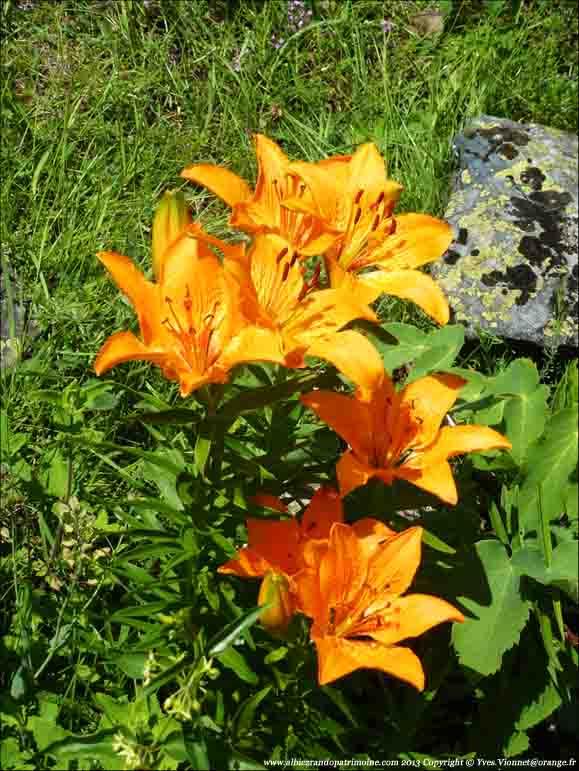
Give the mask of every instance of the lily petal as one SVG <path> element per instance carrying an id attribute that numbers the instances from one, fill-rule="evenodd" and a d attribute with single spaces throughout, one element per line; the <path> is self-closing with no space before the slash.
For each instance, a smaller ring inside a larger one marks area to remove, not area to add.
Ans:
<path id="1" fill-rule="evenodd" d="M 303 515 L 301 523 L 301 538 L 320 539 L 329 538 L 332 525 L 337 522 L 343 522 L 344 516 L 342 501 L 337 491 L 329 487 L 321 487 L 315 493 Z"/>
<path id="2" fill-rule="evenodd" d="M 281 335 L 277 331 L 256 326 L 247 326 L 235 336 L 225 350 L 221 360 L 224 367 L 230 369 L 239 364 L 248 362 L 263 361 L 285 365 L 285 356 L 282 345 Z"/>
<path id="3" fill-rule="evenodd" d="M 424 490 L 436 496 L 443 501 L 454 506 L 458 500 L 458 493 L 450 465 L 446 460 L 440 462 L 413 468 L 410 464 L 405 464 L 395 469 L 395 476 L 405 480 Z M 417 462 L 423 464 L 425 453 L 421 453 Z"/>
<path id="4" fill-rule="evenodd" d="M 231 207 L 250 198 L 252 194 L 247 182 L 231 171 L 220 166 L 208 164 L 200 164 L 187 167 L 181 172 L 180 176 L 207 188 Z"/>
<path id="5" fill-rule="evenodd" d="M 319 570 L 320 592 L 330 609 L 347 605 L 357 596 L 366 579 L 366 568 L 363 551 L 360 541 L 350 526 L 340 523 L 335 523 L 331 530 L 328 548 L 320 563 Z"/>
<path id="6" fill-rule="evenodd" d="M 463 622 L 464 618 L 463 614 L 449 603 L 437 597 L 420 594 L 412 594 L 395 600 L 391 605 L 389 611 L 393 619 L 392 623 L 387 623 L 384 628 L 366 633 L 375 640 L 387 645 L 391 645 L 403 640 L 419 636 L 430 629 L 442 623 L 450 621 Z"/>
<path id="7" fill-rule="evenodd" d="M 114 252 L 100 252 L 96 255 L 106 268 L 120 290 L 124 293 L 131 303 L 137 314 L 142 337 L 145 345 L 149 345 L 158 333 L 160 319 L 157 311 L 158 305 L 158 287 L 146 279 L 142 273 L 128 257 Z"/>
<path id="8" fill-rule="evenodd" d="M 370 411 L 367 404 L 345 395 L 330 391 L 319 390 L 307 393 L 300 397 L 301 402 L 315 412 L 320 419 L 326 423 L 347 442 L 356 454 L 365 458 L 370 451 L 372 422 Z"/>
<path id="9" fill-rule="evenodd" d="M 409 648 L 396 646 L 392 647 L 375 642 L 352 641 L 336 637 L 327 636 L 314 638 L 318 656 L 318 680 L 320 685 L 324 685 L 360 669 L 377 669 L 404 681 L 422 691 L 425 683 L 424 673 L 420 660 Z"/>
<path id="10" fill-rule="evenodd" d="M 512 445 L 508 439 L 490 427 L 474 425 L 462 425 L 453 427 L 445 426 L 439 432 L 436 440 L 431 447 L 417 456 L 416 465 L 420 464 L 420 468 L 443 461 L 451 457 L 472 452 L 499 449 L 511 449 Z M 414 466 L 411 459 L 409 465 Z"/>
<path id="11" fill-rule="evenodd" d="M 379 294 L 383 293 L 399 297 L 413 302 L 438 323 L 444 325 L 449 321 L 449 307 L 445 296 L 441 289 L 431 277 L 419 271 L 413 270 L 376 270 L 369 273 L 358 276 L 358 280 L 368 289 L 372 289 Z"/>
<path id="12" fill-rule="evenodd" d="M 250 548 L 246 547 L 238 552 L 237 557 L 227 562 L 219 567 L 217 572 L 223 574 L 233 574 L 243 578 L 261 577 L 265 575 L 268 571 L 272 569 L 272 565 L 260 554 Z"/>
<path id="13" fill-rule="evenodd" d="M 249 518 L 247 522 L 248 538 L 250 548 L 261 555 L 273 568 L 290 575 L 296 572 L 298 568 L 299 546 L 299 526 L 297 520 L 293 519 L 281 520 L 272 520 Z"/>
<path id="14" fill-rule="evenodd" d="M 414 419 L 420 424 L 420 446 L 424 447 L 432 443 L 438 434 L 442 420 L 454 404 L 462 387 L 466 384 L 466 380 L 451 374 L 439 374 L 418 379 L 404 388 L 401 397 L 401 404 L 406 405 L 410 408 Z"/>
<path id="15" fill-rule="evenodd" d="M 161 349 L 152 349 L 145 345 L 132 333 L 128 331 L 121 331 L 114 334 L 107 339 L 97 354 L 94 364 L 95 373 L 99 376 L 119 364 L 137 360 L 145 360 L 156 364 L 163 365 L 168 357 L 166 352 Z"/>
<path id="16" fill-rule="evenodd" d="M 373 477 L 378 475 L 379 470 L 359 460 L 353 452 L 349 451 L 341 456 L 336 466 L 336 472 L 341 496 L 344 497 L 349 494 L 352 490 L 364 485 Z"/>
<path id="17" fill-rule="evenodd" d="M 344 375 L 358 387 L 358 395 L 361 400 L 366 400 L 380 385 L 384 376 L 384 369 L 382 360 L 377 350 L 364 335 L 353 330 L 345 330 L 314 341 L 310 344 L 307 354 L 330 362 Z"/>
<path id="18" fill-rule="evenodd" d="M 412 527 L 407 529 L 386 541 L 370 560 L 367 581 L 377 592 L 393 596 L 401 595 L 406 591 L 412 582 L 420 563 L 423 528 L 419 527 Z"/>
<path id="19" fill-rule="evenodd" d="M 412 269 L 439 259 L 446 251 L 452 242 L 453 234 L 451 226 L 446 222 L 426 214 L 414 213 L 405 213 L 396 216 L 396 232 L 372 253 L 373 263 L 387 270 Z"/>

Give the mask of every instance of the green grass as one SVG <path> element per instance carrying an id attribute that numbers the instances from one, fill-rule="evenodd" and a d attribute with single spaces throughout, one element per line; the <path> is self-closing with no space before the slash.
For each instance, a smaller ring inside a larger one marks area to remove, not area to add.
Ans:
<path id="1" fill-rule="evenodd" d="M 421 38 L 412 31 L 410 18 L 426 4 L 412 1 L 317 1 L 312 24 L 296 33 L 288 32 L 285 2 L 241 1 L 149 2 L 90 0 L 35 2 L 28 11 L 12 0 L 3 0 L 2 140 L 2 262 L 15 268 L 45 332 L 34 344 L 33 356 L 2 378 L 2 403 L 12 432 L 28 434 L 27 458 L 33 467 L 44 462 L 57 432 L 51 406 L 33 400 L 33 391 L 45 388 L 60 390 L 89 378 L 94 355 L 108 334 L 134 323 L 133 315 L 94 257 L 99 249 L 112 249 L 131 256 L 148 272 L 151 216 L 162 190 L 184 188 L 196 215 L 211 232 L 225 234 L 227 211 L 206 192 L 183 183 L 178 174 L 186 164 L 215 161 L 253 179 L 252 132 L 262 132 L 278 140 L 291 157 L 314 160 L 330 154 L 348 152 L 360 142 L 375 141 L 387 159 L 390 174 L 406 186 L 400 209 L 443 215 L 454 164 L 451 139 L 471 116 L 485 113 L 577 131 L 576 4 L 543 0 L 497 4 L 454 0 L 442 36 Z M 92 423 L 103 439 L 117 435 L 136 441 L 131 428 L 115 423 L 135 401 L 135 393 L 149 390 L 177 403 L 176 390 L 147 365 L 137 364 L 114 371 L 115 381 L 127 387 L 115 410 Z M 42 520 L 51 520 L 40 499 L 16 497 L 2 521 L 18 541 L 38 553 L 47 548 Z M 119 485 L 110 469 L 92 455 L 79 453 L 74 462 L 72 489 L 87 488 L 93 497 L 114 495 Z M 28 566 L 21 553 L 10 576 L 3 575 L 0 596 L 9 601 L 2 618 L 6 625 L 16 607 L 21 631 L 27 622 L 22 599 Z M 515 354 L 485 338 L 477 343 L 466 360 L 489 373 L 501 369 Z M 74 678 L 69 702 L 71 726 L 85 725 L 81 711 L 73 709 L 75 688 L 86 687 Z M 396 303 L 383 306 L 393 320 L 405 320 L 408 311 Z M 393 20 L 394 30 L 385 36 L 380 25 L 384 17 Z M 273 34 L 286 39 L 280 50 L 270 44 Z"/>

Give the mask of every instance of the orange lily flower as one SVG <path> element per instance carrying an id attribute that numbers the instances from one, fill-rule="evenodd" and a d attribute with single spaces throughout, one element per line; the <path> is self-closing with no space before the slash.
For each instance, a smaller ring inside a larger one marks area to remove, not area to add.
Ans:
<path id="1" fill-rule="evenodd" d="M 399 184 L 387 178 L 384 160 L 373 143 L 361 145 L 350 159 L 342 157 L 316 163 L 297 162 L 289 165 L 289 172 L 298 176 L 306 186 L 308 195 L 285 199 L 284 206 L 290 210 L 309 214 L 325 222 L 327 228 L 337 229 L 342 236 L 324 253 L 332 286 L 349 285 L 349 291 L 356 291 L 362 301 L 371 302 L 384 292 L 415 303 L 440 324 L 448 323 L 449 310 L 447 300 L 438 285 L 427 275 L 415 269 L 421 265 L 440 258 L 452 241 L 452 230 L 446 222 L 424 214 L 411 213 L 394 216 L 393 211 L 402 189 Z M 357 282 L 347 281 L 347 273 L 356 274 Z"/>
<path id="2" fill-rule="evenodd" d="M 97 255 L 137 312 L 141 335 L 140 340 L 132 332 L 120 331 L 108 338 L 97 355 L 94 366 L 98 376 L 120 363 L 135 360 L 150 361 L 160 366 L 166 378 L 180 382 L 182 396 L 186 396 L 199 387 L 210 382 L 225 382 L 228 368 L 224 363 L 223 353 L 235 334 L 245 323 L 237 310 L 236 285 L 224 270 L 215 254 L 208 247 L 209 243 L 218 246 L 224 253 L 236 254 L 239 250 L 207 235 L 196 224 L 192 224 L 184 199 L 167 193 L 157 210 L 153 226 L 153 264 L 156 283 L 148 281 L 128 257 L 112 252 L 102 252 Z"/>
<path id="3" fill-rule="evenodd" d="M 263 577 L 267 572 L 281 573 L 292 577 L 301 567 L 301 551 L 305 542 L 312 538 L 317 539 L 328 538 L 331 527 L 334 523 L 343 521 L 343 510 L 340 495 L 330 487 L 321 487 L 314 494 L 300 521 L 295 518 L 289 518 L 285 520 L 272 520 L 251 518 L 247 519 L 248 545 L 237 552 L 236 557 L 218 568 L 219 573 L 236 575 L 240 577 Z M 287 508 L 278 498 L 260 495 L 255 498 L 255 503 L 287 514 Z"/>
<path id="4" fill-rule="evenodd" d="M 234 558 L 217 569 L 219 573 L 236 575 L 244 578 L 263 577 L 258 599 L 259 606 L 272 601 L 273 606 L 265 610 L 261 619 L 262 624 L 271 631 L 283 631 L 287 626 L 291 617 L 296 611 L 295 600 L 288 579 L 302 567 L 302 550 L 309 539 L 327 539 L 332 525 L 343 520 L 343 511 L 340 497 L 336 491 L 326 487 L 317 490 L 301 519 L 271 520 L 251 518 L 247 520 L 248 545 L 240 550 Z M 286 513 L 287 507 L 277 498 L 260 495 L 254 499 L 254 503 Z"/>
<path id="5" fill-rule="evenodd" d="M 336 230 L 308 212 L 291 211 L 281 205 L 286 197 L 302 197 L 306 192 L 305 185 L 288 173 L 290 161 L 277 144 L 263 135 L 258 134 L 254 136 L 258 168 L 256 187 L 253 194 L 246 182 L 236 174 L 224 168 L 209 164 L 200 164 L 187 167 L 181 172 L 181 176 L 209 189 L 232 208 L 230 225 L 252 234 L 268 232 L 275 233 L 284 238 L 290 246 L 307 256 L 320 255 L 333 244 L 338 236 Z"/>
<path id="6" fill-rule="evenodd" d="M 244 361 L 260 359 L 282 364 L 288 367 L 301 367 L 305 365 L 304 356 L 315 356 L 329 361 L 363 389 L 371 388 L 381 376 L 384 366 L 377 351 L 363 335 L 351 330 L 340 332 L 341 328 L 356 318 L 364 318 L 376 322 L 376 316 L 367 305 L 349 297 L 344 290 L 334 289 L 311 291 L 305 281 L 297 252 L 289 248 L 283 237 L 273 234 L 257 234 L 247 254 L 240 252 L 225 258 L 225 268 L 239 283 L 241 298 L 241 310 L 249 325 L 237 335 L 230 348 L 226 359 L 230 365 Z"/>
<path id="7" fill-rule="evenodd" d="M 384 373 L 382 380 L 366 400 L 328 391 L 314 391 L 301 397 L 302 402 L 311 408 L 351 446 L 339 460 L 336 468 L 340 491 L 343 496 L 375 477 L 390 485 L 396 478 L 404 479 L 422 489 L 435 495 L 447 504 L 456 504 L 458 498 L 456 486 L 448 459 L 459 454 L 495 449 L 511 449 L 511 444 L 506 438 L 489 427 L 475 425 L 441 426 L 443 418 L 453 405 L 465 381 L 457 376 L 445 374 L 424 377 L 396 392 L 391 379 Z"/>
<path id="8" fill-rule="evenodd" d="M 293 577 L 299 610 L 314 620 L 309 633 L 317 649 L 319 685 L 324 685 L 362 668 L 377 669 L 411 684 L 420 691 L 424 689 L 425 677 L 421 662 L 410 648 L 398 645 L 402 641 L 422 634 L 435 626 L 448 621 L 465 621 L 462 613 L 441 598 L 422 594 L 403 595 L 409 587 L 420 564 L 422 528 L 413 526 L 398 535 L 376 520 L 365 519 L 351 526 L 339 523 L 332 525 L 328 541 L 309 542 L 304 551 L 305 568 Z"/>

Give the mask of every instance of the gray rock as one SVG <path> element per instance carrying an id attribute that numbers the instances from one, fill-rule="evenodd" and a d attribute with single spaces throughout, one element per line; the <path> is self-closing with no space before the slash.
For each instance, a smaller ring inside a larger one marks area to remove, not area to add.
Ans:
<path id="1" fill-rule="evenodd" d="M 0 370 L 10 369 L 18 362 L 27 343 L 40 334 L 40 328 L 36 321 L 32 318 L 28 302 L 24 300 L 22 291 L 13 272 L 4 268 L 0 268 Z"/>
<path id="2" fill-rule="evenodd" d="M 522 124 L 489 116 L 481 116 L 472 122 L 455 140 L 460 166 L 445 217 L 455 228 L 455 240 L 440 263 L 433 265 L 433 273 L 448 297 L 457 321 L 464 322 L 471 333 L 480 328 L 499 336 L 551 347 L 562 345 L 578 347 L 577 303 L 578 267 L 577 245 L 578 231 L 578 136 L 535 124 Z"/>

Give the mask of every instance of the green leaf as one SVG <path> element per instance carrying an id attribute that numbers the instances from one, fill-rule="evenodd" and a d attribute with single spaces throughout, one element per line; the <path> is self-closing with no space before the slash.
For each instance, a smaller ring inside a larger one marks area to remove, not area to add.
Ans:
<path id="1" fill-rule="evenodd" d="M 409 383 L 423 376 L 434 372 L 448 370 L 461 349 L 464 342 L 464 327 L 460 325 L 447 325 L 431 333 L 428 338 L 428 346 L 424 352 L 416 358 L 409 377 L 406 382 Z"/>
<path id="2" fill-rule="evenodd" d="M 120 701 L 104 693 L 94 693 L 94 699 L 97 705 L 104 714 L 112 727 L 117 728 L 121 726 L 129 726 L 129 706 L 126 700 Z"/>
<path id="3" fill-rule="evenodd" d="M 539 385 L 539 373 L 534 363 L 530 359 L 520 358 L 510 363 L 508 367 L 488 382 L 488 389 L 490 393 L 506 396 L 528 394 L 536 389 Z"/>
<path id="4" fill-rule="evenodd" d="M 174 509 L 182 511 L 184 507 L 181 501 L 176 487 L 179 474 L 175 473 L 153 461 L 149 460 L 143 464 L 143 477 L 156 485 L 164 502 Z M 161 448 L 156 451 L 155 455 L 160 458 L 168 460 L 181 468 L 185 468 L 185 465 L 182 453 L 177 448 Z"/>
<path id="5" fill-rule="evenodd" d="M 199 434 L 196 439 L 194 451 L 194 462 L 196 473 L 200 476 L 204 476 L 206 464 L 209 458 L 212 442 L 210 439 Z"/>
<path id="6" fill-rule="evenodd" d="M 546 405 L 549 390 L 547 386 L 539 386 L 535 390 L 518 394 L 507 401 L 504 408 L 504 418 L 507 428 L 506 433 L 512 444 L 511 454 L 518 464 L 522 465 L 526 459 L 529 446 L 541 436 L 545 428 Z"/>
<path id="7" fill-rule="evenodd" d="M 127 653 L 112 659 L 112 663 L 128 676 L 135 680 L 139 680 L 143 679 L 144 668 L 148 655 L 144 652 L 140 653 Z"/>
<path id="8" fill-rule="evenodd" d="M 46 487 L 48 494 L 62 499 L 66 499 L 68 494 L 68 486 L 69 466 L 67 458 L 65 458 L 59 449 L 56 449 L 51 459 L 48 471 Z"/>
<path id="9" fill-rule="evenodd" d="M 241 704 L 236 713 L 233 720 L 234 730 L 234 735 L 237 736 L 251 730 L 256 710 L 272 689 L 271 685 L 263 688 L 248 698 Z"/>
<path id="10" fill-rule="evenodd" d="M 576 521 L 579 517 L 579 487 L 578 483 L 568 484 L 564 497 L 565 512 L 570 521 Z"/>
<path id="11" fill-rule="evenodd" d="M 57 741 L 45 748 L 44 753 L 51 755 L 55 755 L 59 757 L 86 758 L 97 758 L 106 762 L 112 758 L 116 759 L 116 753 L 113 749 L 113 741 L 115 730 L 111 729 L 97 732 L 93 734 L 82 736 L 72 736 L 66 739 Z"/>
<path id="12" fill-rule="evenodd" d="M 33 173 L 31 184 L 31 197 L 35 198 L 36 196 L 40 175 L 50 156 L 54 149 L 54 147 L 52 146 L 45 151 L 39 160 L 37 164 Z"/>
<path id="13" fill-rule="evenodd" d="M 551 565 L 547 567 L 542 552 L 538 547 L 530 545 L 514 553 L 512 562 L 521 575 L 528 576 L 545 585 L 552 585 L 566 592 L 575 602 L 579 602 L 579 565 L 578 561 L 579 545 L 578 541 L 569 541 L 560 544 L 553 549 L 551 560 Z"/>
<path id="14" fill-rule="evenodd" d="M 384 324 L 379 332 L 370 327 L 368 332 L 382 356 L 385 368 L 391 373 L 396 369 L 405 364 L 413 363 L 407 382 L 411 382 L 429 373 L 450 368 L 464 341 L 464 328 L 460 325 L 448 325 L 427 334 L 411 325 L 398 323 Z M 398 340 L 398 345 L 391 345 L 387 337 L 386 342 L 380 332 L 385 332 L 388 337 Z"/>
<path id="15" fill-rule="evenodd" d="M 231 670 L 242 680 L 252 685 L 257 685 L 259 681 L 258 677 L 249 666 L 244 656 L 237 649 L 230 646 L 215 656 L 221 664 Z"/>
<path id="16" fill-rule="evenodd" d="M 519 500 L 519 522 L 527 532 L 539 529 L 539 503 L 548 507 L 551 514 L 550 519 L 558 518 L 563 512 L 564 500 L 570 476 L 577 467 L 578 439 L 578 407 L 570 407 L 560 411 L 551 417 L 546 427 L 543 437 L 529 449 L 527 464 L 528 471 L 521 488 Z M 539 490 L 541 483 L 543 488 L 539 502 Z"/>
<path id="17" fill-rule="evenodd" d="M 226 626 L 224 630 L 218 633 L 208 644 L 208 656 L 216 656 L 221 653 L 238 639 L 244 631 L 254 624 L 260 617 L 267 605 L 263 605 L 249 611 L 233 622 Z"/>
<path id="18" fill-rule="evenodd" d="M 477 543 L 475 547 L 479 562 L 479 573 L 475 574 L 476 566 L 468 566 L 465 578 L 467 588 L 471 590 L 469 595 L 459 596 L 459 600 L 471 616 L 466 618 L 465 623 L 453 625 L 453 644 L 462 664 L 484 675 L 492 674 L 499 669 L 504 653 L 516 644 L 528 619 L 530 604 L 520 596 L 520 574 L 508 557 L 503 545 L 499 541 L 488 540 Z"/>
<path id="19" fill-rule="evenodd" d="M 225 403 L 219 412 L 219 416 L 235 417 L 245 411 L 254 410 L 282 401 L 296 393 L 303 393 L 317 387 L 328 386 L 331 382 L 335 382 L 335 378 L 326 374 L 309 374 L 289 379 L 280 384 L 249 389 Z"/>

